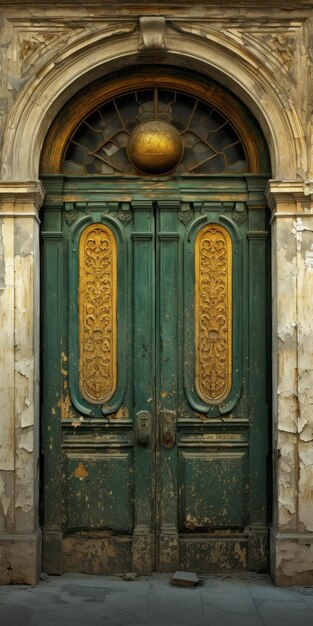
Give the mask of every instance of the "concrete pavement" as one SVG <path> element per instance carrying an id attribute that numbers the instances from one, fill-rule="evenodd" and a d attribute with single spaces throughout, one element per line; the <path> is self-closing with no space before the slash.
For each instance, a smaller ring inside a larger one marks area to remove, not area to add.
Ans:
<path id="1" fill-rule="evenodd" d="M 281 626 L 313 626 L 313 587 L 281 588 L 274 587 L 269 576 L 246 572 L 241 574 L 219 575 L 199 575 L 203 582 L 200 586 L 189 588 L 175 587 L 170 584 L 170 574 L 154 574 L 148 577 L 140 577 L 127 581 L 117 576 L 90 576 L 82 574 L 68 574 L 58 577 L 48 577 L 35 587 L 19 586 L 10 586 L 0 587 L 0 626 L 179 626 Z"/>

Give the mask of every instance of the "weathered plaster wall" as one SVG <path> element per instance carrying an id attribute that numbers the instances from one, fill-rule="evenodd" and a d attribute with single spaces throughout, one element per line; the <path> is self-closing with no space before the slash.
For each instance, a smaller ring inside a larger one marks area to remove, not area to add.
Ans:
<path id="1" fill-rule="evenodd" d="M 313 398 L 312 387 L 313 365 L 312 334 L 312 289 L 313 267 L 312 263 L 313 231 L 312 201 L 310 193 L 305 194 L 300 183 L 269 183 L 269 201 L 274 213 L 272 226 L 273 248 L 273 310 L 274 422 L 273 426 L 274 440 L 275 492 L 275 512 L 272 533 L 273 549 L 272 570 L 277 584 L 312 584 L 312 527 L 313 513 L 312 470 L 313 452 L 312 437 L 313 415 L 312 410 Z"/>
<path id="2" fill-rule="evenodd" d="M 1 325 L 4 332 L 1 334 L 0 371 L 2 405 L 0 416 L 1 433 L 0 446 L 0 583 L 7 584 L 11 582 L 36 582 L 39 573 L 40 535 L 38 524 L 38 457 L 39 441 L 38 400 L 39 348 L 38 335 L 39 293 L 38 208 L 42 201 L 43 193 L 40 185 L 12 186 L 0 185 L 0 250 L 1 281 L 0 297 Z"/>
<path id="3" fill-rule="evenodd" d="M 272 538 L 272 572 L 277 584 L 313 584 L 312 548 L 313 540 L 313 389 L 312 282 L 313 278 L 312 155 L 312 70 L 313 4 L 304 0 L 293 2 L 226 2 L 222 4 L 209 2 L 148 3 L 70 2 L 59 4 L 48 2 L 4 2 L 0 1 L 2 16 L 0 47 L 2 51 L 0 125 L 2 137 L 0 202 L 0 314 L 1 318 L 0 389 L 2 398 L 0 452 L 0 582 L 33 582 L 38 574 L 40 555 L 38 521 L 38 432 L 39 418 L 38 395 L 38 274 L 39 270 L 37 214 L 43 195 L 38 182 L 40 152 L 48 126 L 64 102 L 80 88 L 95 78 L 123 66 L 153 62 L 187 67 L 211 76 L 235 92 L 250 108 L 259 121 L 270 146 L 274 181 L 269 185 L 268 198 L 272 212 L 273 276 L 273 423 L 275 486 Z M 151 21 L 147 30 L 139 19 L 143 15 L 164 17 L 163 21 Z"/>
<path id="4" fill-rule="evenodd" d="M 14 389 L 14 378 L 12 381 L 12 373 L 14 369 L 14 326 L 13 322 L 14 314 L 14 224 L 13 219 L 1 218 L 0 225 L 0 265 L 1 269 L 0 304 L 1 330 L 0 371 L 0 392 L 2 400 L 1 419 L 0 462 L 0 532 L 11 532 L 13 528 L 14 444 Z"/>

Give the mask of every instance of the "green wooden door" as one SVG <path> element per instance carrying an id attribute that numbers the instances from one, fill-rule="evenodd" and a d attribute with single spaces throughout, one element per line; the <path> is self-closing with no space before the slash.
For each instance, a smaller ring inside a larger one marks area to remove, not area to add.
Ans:
<path id="1" fill-rule="evenodd" d="M 267 450 L 268 420 L 267 397 L 267 321 L 268 261 L 266 215 L 264 203 L 264 176 L 216 177 L 180 187 L 174 182 L 131 188 L 132 181 L 112 181 L 67 179 L 58 175 L 44 180 L 47 196 L 42 219 L 42 408 L 44 567 L 46 572 L 81 571 L 92 573 L 171 571 L 183 568 L 200 572 L 233 568 L 267 569 Z"/>

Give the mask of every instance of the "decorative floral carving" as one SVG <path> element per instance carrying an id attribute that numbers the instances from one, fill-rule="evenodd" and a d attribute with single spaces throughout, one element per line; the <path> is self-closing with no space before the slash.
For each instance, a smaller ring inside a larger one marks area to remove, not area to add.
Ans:
<path id="1" fill-rule="evenodd" d="M 276 32 L 264 32 L 261 31 L 250 33 L 245 32 L 243 35 L 243 39 L 249 47 L 261 46 L 262 54 L 264 54 L 265 50 L 269 53 L 268 57 L 268 61 L 270 61 L 272 55 L 272 60 L 277 62 L 277 60 L 287 73 L 291 70 L 291 68 L 295 52 L 295 37 L 294 33 Z"/>
<path id="2" fill-rule="evenodd" d="M 120 202 L 118 210 L 117 215 L 119 219 L 124 225 L 125 226 L 131 221 L 132 217 L 131 209 L 130 208 L 130 204 L 128 203 Z"/>
<path id="3" fill-rule="evenodd" d="M 190 203 L 185 202 L 181 202 L 180 207 L 178 213 L 178 219 L 186 226 L 188 225 L 191 220 L 193 216 L 193 212 L 191 208 Z"/>
<path id="4" fill-rule="evenodd" d="M 268 41 L 269 46 L 274 54 L 278 57 L 282 65 L 288 73 L 290 71 L 294 54 L 294 37 L 284 33 L 278 33 L 276 34 L 271 34 L 271 35 Z"/>
<path id="5" fill-rule="evenodd" d="M 116 351 L 116 241 L 113 232 L 106 226 L 101 224 L 93 224 L 85 229 L 80 240 L 79 255 L 79 376 L 80 390 L 84 398 L 90 402 L 97 403 L 103 403 L 108 401 L 114 393 L 116 386 L 117 372 Z"/>
<path id="6" fill-rule="evenodd" d="M 41 47 L 46 45 L 50 43 L 55 39 L 59 37 L 60 33 L 48 33 L 50 32 L 42 33 L 20 33 L 19 56 L 21 60 L 25 61 L 30 55 Z"/>
<path id="7" fill-rule="evenodd" d="M 222 227 L 216 224 L 206 225 L 201 229 L 196 239 L 195 250 L 195 343 L 196 349 L 195 372 L 196 391 L 201 399 L 209 403 L 218 403 L 225 399 L 231 389 L 232 331 L 232 246 L 230 234 Z"/>
<path id="8" fill-rule="evenodd" d="M 65 203 L 64 210 L 64 218 L 68 225 L 71 226 L 76 220 L 78 215 L 78 211 L 77 206 L 73 203 Z"/>
<path id="9" fill-rule="evenodd" d="M 232 212 L 232 217 L 235 222 L 239 225 L 240 225 L 245 221 L 247 216 L 246 211 L 245 205 L 244 203 L 236 202 L 234 208 Z"/>

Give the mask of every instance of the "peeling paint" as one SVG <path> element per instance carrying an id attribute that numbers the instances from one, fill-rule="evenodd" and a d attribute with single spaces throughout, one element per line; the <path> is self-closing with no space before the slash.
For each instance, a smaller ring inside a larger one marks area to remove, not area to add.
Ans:
<path id="1" fill-rule="evenodd" d="M 11 503 L 12 499 L 12 495 L 7 495 L 7 489 L 6 484 L 4 480 L 0 474 L 0 506 L 3 512 L 5 519 L 7 516 L 9 507 Z"/>
<path id="2" fill-rule="evenodd" d="M 75 470 L 74 474 L 76 478 L 79 478 L 79 480 L 83 480 L 85 478 L 90 474 L 84 464 L 80 462 L 78 466 L 75 469 Z"/>
<path id="3" fill-rule="evenodd" d="M 309 272 L 313 271 L 313 246 L 312 244 L 310 250 L 307 250 L 305 254 L 305 266 L 308 272 L 309 270 Z"/>
<path id="4" fill-rule="evenodd" d="M 72 427 L 76 428 L 75 429 L 80 426 L 81 426 L 81 425 L 83 421 L 83 417 L 82 416 L 78 419 L 74 419 L 71 423 Z"/>
<path id="5" fill-rule="evenodd" d="M 34 251 L 34 243 L 33 230 L 29 228 L 29 220 L 26 218 L 21 218 L 18 220 L 16 220 L 15 225 L 14 241 L 15 247 L 15 255 L 18 256 L 24 257 L 29 255 L 33 255 Z"/>
<path id="6" fill-rule="evenodd" d="M 25 84 L 27 80 L 27 78 L 22 78 L 24 79 L 18 78 L 12 75 L 8 75 L 8 86 L 9 90 L 13 90 L 18 92 Z"/>
<path id="7" fill-rule="evenodd" d="M 141 575 L 150 575 L 152 572 L 152 568 L 154 548 L 154 537 L 152 533 L 150 534 L 138 535 L 133 538 L 132 547 L 132 571 L 139 573 Z"/>
<path id="8" fill-rule="evenodd" d="M 27 432 L 22 432 L 19 441 L 18 445 L 19 449 L 23 449 L 27 451 L 28 452 L 33 452 L 34 447 L 34 443 L 33 439 L 34 439 L 33 431 L 32 429 Z"/>
<path id="9" fill-rule="evenodd" d="M 300 440 L 304 442 L 312 442 L 313 440 L 313 424 L 308 424 L 306 423 L 302 428 L 300 432 Z"/>
<path id="10" fill-rule="evenodd" d="M 238 564 L 244 569 L 248 568 L 247 567 L 247 553 L 246 549 L 243 549 L 241 544 L 237 542 L 234 546 L 234 555 L 237 560 L 238 560 Z"/>
<path id="11" fill-rule="evenodd" d="M 72 405 L 69 393 L 65 393 L 59 401 L 58 404 L 59 409 L 60 407 L 61 415 L 61 419 L 71 419 L 75 418 L 75 414 L 73 410 L 72 409 Z"/>
<path id="12" fill-rule="evenodd" d="M 32 373 L 33 369 L 33 359 L 23 359 L 15 362 L 15 368 L 16 370 L 19 374 L 27 379 L 31 378 Z"/>
<path id="13" fill-rule="evenodd" d="M 94 574 L 119 573 L 122 571 L 131 571 L 131 540 L 127 537 L 111 537 L 106 533 L 98 532 L 88 542 L 83 535 L 77 538 L 73 537 L 66 538 L 63 542 L 64 554 L 64 572 L 79 571 L 89 574 Z"/>
<path id="14" fill-rule="evenodd" d="M 33 403 L 30 399 L 26 397 L 24 401 L 24 406 L 26 407 L 22 410 L 21 417 L 21 424 L 22 428 L 26 428 L 30 426 L 33 426 L 34 422 L 34 410 Z"/>
<path id="15" fill-rule="evenodd" d="M 120 407 L 116 413 L 115 417 L 118 419 L 124 418 L 125 419 L 129 418 L 129 411 L 127 407 Z"/>
<path id="16" fill-rule="evenodd" d="M 311 584 L 313 567 L 313 546 L 310 542 L 300 538 L 292 540 L 284 539 L 282 537 L 276 554 L 277 580 L 279 585 L 286 585 L 299 584 L 306 585 Z"/>

